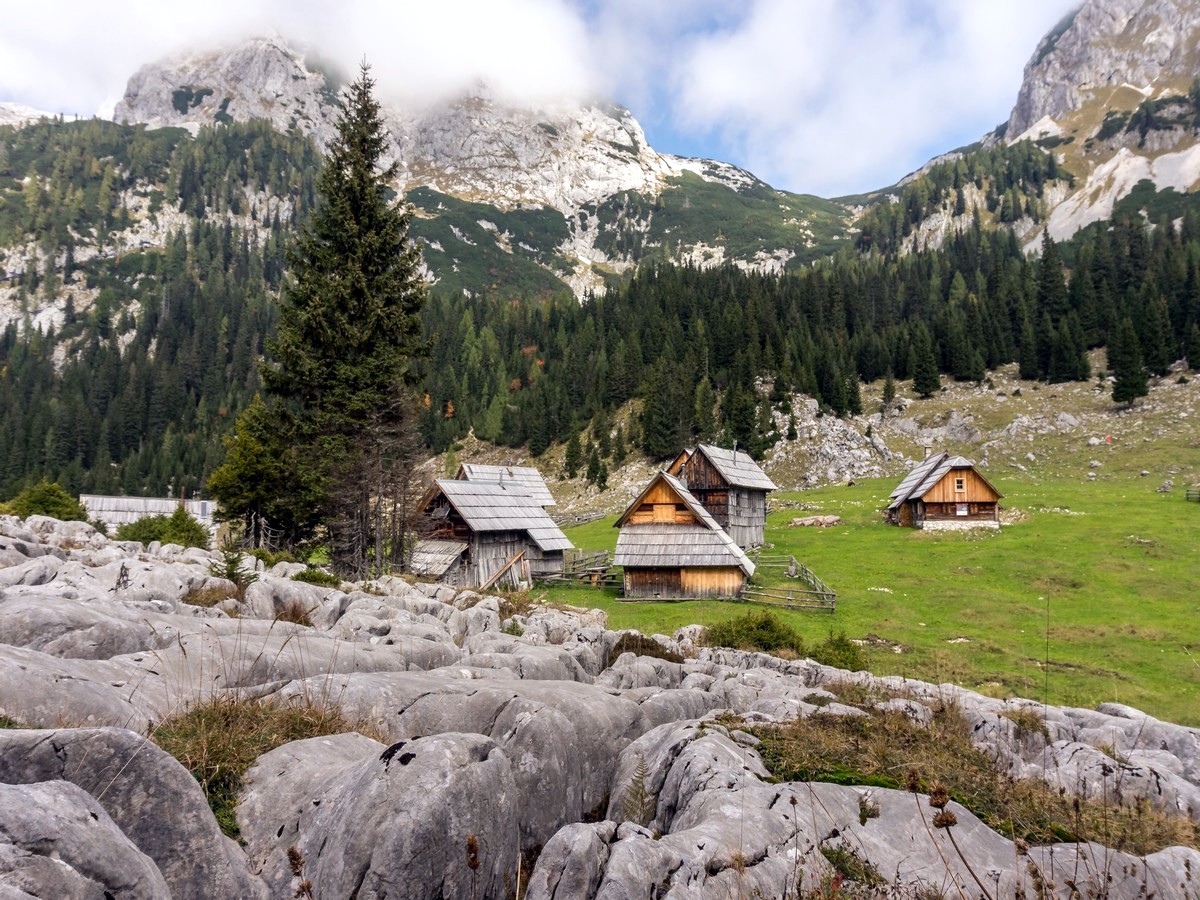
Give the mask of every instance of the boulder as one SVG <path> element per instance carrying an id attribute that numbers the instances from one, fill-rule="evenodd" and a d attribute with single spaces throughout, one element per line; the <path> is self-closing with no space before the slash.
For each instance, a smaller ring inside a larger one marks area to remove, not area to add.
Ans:
<path id="1" fill-rule="evenodd" d="M 143 853 L 126 837 L 105 811 L 88 793 L 66 781 L 51 781 L 34 784 L 0 784 L 0 898 L 121 898 L 153 900 L 171 896 L 170 888 L 152 860 Z"/>
<path id="2" fill-rule="evenodd" d="M 236 844 L 222 834 L 198 783 L 175 759 L 142 736 L 117 728 L 94 729 L 0 730 L 0 784 L 15 785 L 68 782 L 95 798 L 123 835 L 152 861 L 168 889 L 149 896 L 180 898 L 239 897 L 265 897 L 262 883 L 248 873 L 246 858 Z M 92 849 L 98 860 L 105 856 L 100 846 Z"/>
<path id="3" fill-rule="evenodd" d="M 253 809 L 256 821 L 249 850 L 260 865 L 273 897 L 293 897 L 301 879 L 311 882 L 313 896 L 381 900 L 385 898 L 502 897 L 507 886 L 515 886 L 519 844 L 510 814 L 518 800 L 508 757 L 491 740 L 476 734 L 444 734 L 410 741 L 400 741 L 383 749 L 354 738 L 331 751 L 327 745 L 315 750 L 323 765 L 307 758 L 311 741 L 295 742 L 263 756 L 249 775 L 243 814 Z"/>

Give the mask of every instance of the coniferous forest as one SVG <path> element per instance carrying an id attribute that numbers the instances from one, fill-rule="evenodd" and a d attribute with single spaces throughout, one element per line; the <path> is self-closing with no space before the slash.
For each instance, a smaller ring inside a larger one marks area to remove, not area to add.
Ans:
<path id="1" fill-rule="evenodd" d="M 1039 217 L 1041 185 L 1064 174 L 1034 145 L 1017 144 L 939 166 L 905 189 L 901 202 L 867 210 L 857 244 L 820 263 L 778 276 L 650 264 L 603 296 L 541 295 L 524 299 L 432 289 L 421 316 L 433 349 L 424 363 L 420 431 L 429 450 L 442 451 L 473 429 L 478 437 L 540 453 L 637 398 L 648 412 L 622 441 L 661 458 L 696 438 L 732 441 L 758 455 L 775 437 L 771 408 L 794 392 L 810 395 L 835 416 L 861 412 L 860 383 L 886 377 L 915 380 L 918 394 L 937 390 L 938 378 L 980 380 L 996 365 L 1018 363 L 1022 377 L 1054 382 L 1090 378 L 1086 350 L 1107 345 L 1113 361 L 1160 376 L 1181 356 L 1200 361 L 1200 219 L 1188 208 L 1150 223 L 1135 210 L 1090 227 L 1066 243 L 1043 240 L 1040 255 L 1027 256 L 1006 223 L 1018 215 Z M 0 130 L 0 258 L 5 283 L 23 315 L 0 332 L 0 496 L 10 496 L 43 476 L 78 491 L 156 495 L 198 492 L 224 457 L 223 437 L 260 388 L 260 362 L 276 325 L 286 246 L 312 207 L 320 154 L 306 138 L 275 133 L 263 123 L 221 125 L 198 132 L 58 121 Z M 938 203 L 957 208 L 969 196 L 983 197 L 983 211 L 940 248 L 901 252 L 904 240 Z M 129 245 L 134 207 L 155 212 L 166 234 Z M 48 323 L 36 313 L 53 305 L 63 312 Z"/>

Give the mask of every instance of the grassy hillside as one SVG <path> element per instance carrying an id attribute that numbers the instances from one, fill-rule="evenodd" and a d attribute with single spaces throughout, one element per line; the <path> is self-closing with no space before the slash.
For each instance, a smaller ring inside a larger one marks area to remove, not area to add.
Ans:
<path id="1" fill-rule="evenodd" d="M 767 537 L 777 552 L 794 553 L 839 592 L 835 615 L 781 612 L 811 642 L 843 629 L 851 638 L 865 640 L 871 671 L 963 685 L 996 696 L 1021 696 L 1058 704 L 1090 707 L 1106 700 L 1130 704 L 1167 720 L 1200 725 L 1200 594 L 1198 590 L 1200 503 L 1186 503 L 1182 485 L 1169 493 L 1156 493 L 1157 484 L 1134 473 L 1089 480 L 1073 476 L 1043 477 L 1020 473 L 996 477 L 1011 522 L 999 534 L 937 535 L 883 525 L 877 511 L 895 483 L 890 479 L 779 496 L 798 505 L 771 513 Z M 668 633 L 683 624 L 718 622 L 745 609 L 722 603 L 631 604 L 618 602 L 613 592 L 568 589 L 549 592 L 554 599 L 606 609 L 611 627 Z M 568 534 L 580 547 L 614 547 L 612 519 L 574 529 Z M 843 526 L 828 529 L 788 528 L 791 517 L 818 512 L 842 516 Z M 782 571 L 762 569 L 754 580 L 769 585 L 788 582 Z"/>

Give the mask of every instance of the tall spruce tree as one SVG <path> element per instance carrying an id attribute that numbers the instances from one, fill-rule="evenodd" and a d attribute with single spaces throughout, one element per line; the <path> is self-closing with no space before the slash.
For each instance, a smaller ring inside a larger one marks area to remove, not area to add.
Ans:
<path id="1" fill-rule="evenodd" d="M 1113 400 L 1118 403 L 1132 404 L 1135 399 L 1148 395 L 1148 378 L 1142 360 L 1139 340 L 1131 319 L 1125 318 L 1120 325 L 1116 337 L 1108 346 L 1108 365 L 1114 377 L 1112 394 Z"/>
<path id="2" fill-rule="evenodd" d="M 408 240 L 411 208 L 390 198 L 397 165 L 380 168 L 387 140 L 368 65 L 363 63 L 358 79 L 344 91 L 337 131 L 318 179 L 319 203 L 288 253 L 289 272 L 281 302 L 278 336 L 270 348 L 275 362 L 263 371 L 267 387 L 293 417 L 322 485 L 321 513 L 329 533 L 332 565 L 342 574 L 363 577 L 387 563 L 402 562 L 404 505 L 411 498 L 416 426 L 411 391 L 418 377 L 413 361 L 425 351 L 419 314 L 426 295 L 418 248 Z"/>
<path id="3" fill-rule="evenodd" d="M 913 375 L 913 390 L 924 400 L 940 390 L 941 385 L 936 354 L 931 337 L 924 324 L 918 323 L 914 329 L 910 365 Z"/>

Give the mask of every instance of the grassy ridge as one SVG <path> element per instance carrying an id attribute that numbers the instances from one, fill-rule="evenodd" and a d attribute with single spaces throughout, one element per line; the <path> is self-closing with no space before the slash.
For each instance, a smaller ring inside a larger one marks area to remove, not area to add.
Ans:
<path id="1" fill-rule="evenodd" d="M 1056 704 L 1090 707 L 1107 700 L 1130 704 L 1166 720 L 1200 725 L 1200 544 L 1200 504 L 1185 502 L 1182 485 L 1164 495 L 1150 479 L 1123 473 L 1091 482 L 1072 476 L 1040 478 L 1021 472 L 1019 481 L 999 471 L 989 474 L 1005 494 L 1004 508 L 1018 512 L 1021 520 L 994 534 L 931 534 L 883 525 L 877 511 L 896 482 L 891 479 L 779 496 L 802 506 L 771 513 L 766 536 L 777 552 L 793 553 L 839 592 L 836 614 L 781 613 L 811 642 L 843 629 L 852 638 L 879 637 L 865 648 L 872 672 L 954 682 L 996 696 L 1021 696 Z M 554 599 L 606 609 L 612 627 L 669 633 L 681 624 L 718 622 L 743 610 L 724 603 L 624 604 L 611 592 L 568 588 L 551 591 Z M 568 532 L 579 547 L 614 547 L 617 531 L 607 519 Z M 843 526 L 828 529 L 788 528 L 791 517 L 818 512 L 842 516 Z M 762 569 L 754 580 L 769 585 L 788 582 L 780 570 Z"/>

